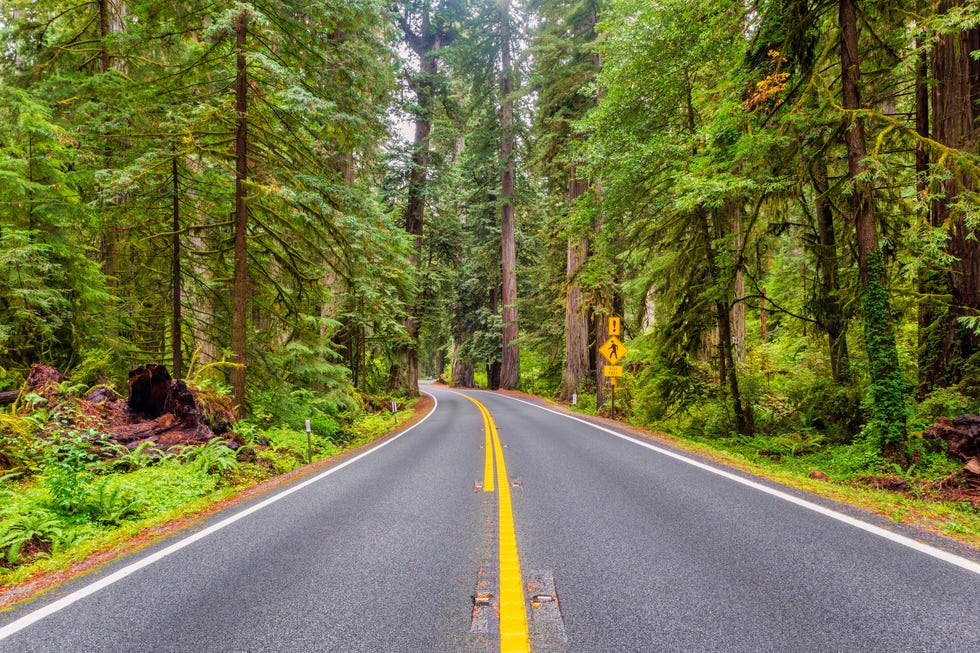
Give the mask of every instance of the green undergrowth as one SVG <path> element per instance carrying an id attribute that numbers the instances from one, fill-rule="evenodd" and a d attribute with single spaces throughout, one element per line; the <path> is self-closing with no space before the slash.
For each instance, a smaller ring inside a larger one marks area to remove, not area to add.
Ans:
<path id="1" fill-rule="evenodd" d="M 228 441 L 217 438 L 206 444 L 171 448 L 165 452 L 148 443 L 133 451 L 108 442 L 101 433 L 51 424 L 49 415 L 33 412 L 27 415 L 4 414 L 0 420 L 0 528 L 0 586 L 16 584 L 36 574 L 61 569 L 98 551 L 121 546 L 139 534 L 171 521 L 193 515 L 252 486 L 305 465 L 309 455 L 315 463 L 383 436 L 396 426 L 391 413 L 362 407 L 337 417 L 324 414 L 311 421 L 311 436 L 308 442 L 304 420 L 283 420 L 287 425 L 272 424 L 270 415 L 241 422 L 234 429 L 242 442 L 236 448 Z M 399 406 L 398 422 L 402 423 L 413 414 L 412 403 Z"/>

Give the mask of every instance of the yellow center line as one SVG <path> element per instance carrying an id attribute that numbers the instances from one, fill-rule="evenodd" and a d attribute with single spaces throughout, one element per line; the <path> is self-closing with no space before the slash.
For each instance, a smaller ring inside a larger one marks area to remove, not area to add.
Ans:
<path id="1" fill-rule="evenodd" d="M 500 653 L 530 653 L 525 597 L 515 531 L 511 496 L 503 452 L 497 429 L 488 409 L 480 402 L 466 395 L 462 395 L 478 406 L 484 418 L 487 458 L 485 464 L 485 479 L 493 479 L 489 452 L 493 449 L 496 466 L 498 494 L 499 603 L 500 615 Z"/>
<path id="2" fill-rule="evenodd" d="M 491 431 L 495 429 L 492 419 L 488 410 L 483 404 L 469 396 L 455 392 L 454 393 L 469 400 L 477 406 L 480 411 L 483 418 L 484 425 L 485 441 L 484 479 L 483 488 L 484 492 L 493 492 L 495 488 L 494 485 L 494 467 L 493 444 L 491 437 Z"/>
<path id="3" fill-rule="evenodd" d="M 495 429 L 492 419 L 488 410 L 480 403 L 476 402 L 483 415 L 484 421 L 485 444 L 484 447 L 485 452 L 484 469 L 484 492 L 493 492 L 495 488 L 494 485 L 494 457 L 493 452 L 494 448 L 491 436 L 491 429 Z"/>

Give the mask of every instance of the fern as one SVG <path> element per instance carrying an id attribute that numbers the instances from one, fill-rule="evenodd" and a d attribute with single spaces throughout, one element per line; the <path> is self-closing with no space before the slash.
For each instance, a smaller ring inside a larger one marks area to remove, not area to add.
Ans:
<path id="1" fill-rule="evenodd" d="M 237 454 L 219 438 L 214 438 L 206 444 L 186 449 L 185 454 L 190 465 L 202 473 L 220 476 L 234 469 L 238 466 Z"/>
<path id="2" fill-rule="evenodd" d="M 28 543 L 33 541 L 42 546 L 50 547 L 64 536 L 64 532 L 61 522 L 53 515 L 45 511 L 34 511 L 28 514 L 20 515 L 0 521 L 0 561 L 12 566 L 20 563 L 22 550 Z"/>
<path id="3" fill-rule="evenodd" d="M 145 507 L 145 503 L 133 489 L 124 485 L 113 484 L 111 479 L 105 479 L 91 495 L 87 507 L 87 512 L 97 521 L 105 524 L 116 525 L 129 516 L 138 513 Z"/>

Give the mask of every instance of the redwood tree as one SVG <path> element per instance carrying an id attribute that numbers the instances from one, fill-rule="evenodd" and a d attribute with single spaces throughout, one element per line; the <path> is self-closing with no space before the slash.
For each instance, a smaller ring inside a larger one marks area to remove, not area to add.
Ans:
<path id="1" fill-rule="evenodd" d="M 504 389 L 515 389 L 519 382 L 519 367 L 517 285 L 514 195 L 514 85 L 514 72 L 511 58 L 512 32 L 509 0 L 503 0 L 498 4 L 499 18 L 501 62 L 500 84 L 501 106 L 500 130 L 501 134 L 501 195 L 500 200 L 502 276 L 502 289 L 501 296 L 503 327 L 502 332 L 502 353 L 500 375 L 500 387 Z"/>
<path id="2" fill-rule="evenodd" d="M 871 381 L 871 435 L 885 454 L 900 462 L 905 462 L 906 423 L 905 418 L 905 394 L 907 390 L 899 364 L 886 277 L 884 253 L 879 245 L 874 196 L 868 179 L 867 152 L 864 121 L 862 115 L 858 18 L 855 0 L 840 0 L 839 7 L 841 85 L 842 106 L 845 112 L 845 141 L 848 165 L 847 178 L 851 195 L 850 217 L 854 224 L 862 310 Z"/>

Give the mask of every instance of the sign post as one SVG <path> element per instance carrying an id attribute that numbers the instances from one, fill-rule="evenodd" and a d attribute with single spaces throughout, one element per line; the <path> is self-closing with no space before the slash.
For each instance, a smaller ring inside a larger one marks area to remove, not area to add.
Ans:
<path id="1" fill-rule="evenodd" d="M 610 317 L 608 321 L 608 332 L 610 337 L 598 350 L 609 363 L 609 365 L 604 365 L 604 375 L 610 380 L 611 392 L 611 409 L 612 415 L 615 419 L 615 395 L 616 379 L 623 375 L 623 368 L 617 363 L 628 353 L 628 349 L 618 337 L 622 331 L 621 317 Z"/>
<path id="2" fill-rule="evenodd" d="M 307 457 L 308 461 L 308 465 L 312 460 L 312 446 L 311 427 L 311 423 L 310 419 L 306 419 L 305 424 L 305 429 L 307 434 L 308 444 L 308 455 Z"/>

